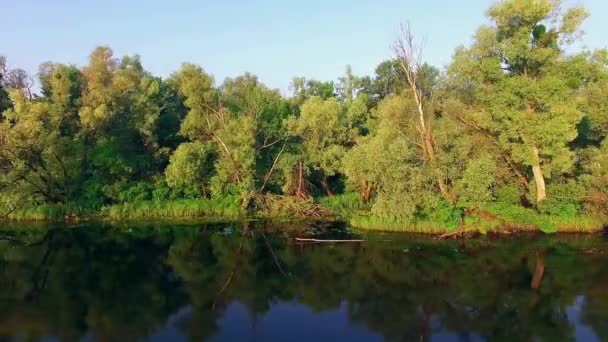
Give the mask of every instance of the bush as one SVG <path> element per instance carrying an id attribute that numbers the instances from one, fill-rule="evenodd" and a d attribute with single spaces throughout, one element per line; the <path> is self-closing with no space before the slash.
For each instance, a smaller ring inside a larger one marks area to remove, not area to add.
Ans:
<path id="1" fill-rule="evenodd" d="M 541 202 L 538 206 L 539 211 L 545 214 L 557 216 L 577 216 L 581 211 L 582 206 L 581 199 L 585 191 L 583 186 L 572 181 L 571 182 L 551 184 L 548 188 L 548 194 L 547 199 Z"/>
<path id="2" fill-rule="evenodd" d="M 449 231 L 457 229 L 461 222 L 463 215 L 463 209 L 442 201 L 438 207 L 427 215 L 426 216 L 428 221 L 435 222 L 441 224 Z"/>
<path id="3" fill-rule="evenodd" d="M 347 193 L 334 196 L 335 197 L 322 197 L 317 199 L 318 203 L 331 210 L 336 216 L 343 217 L 349 217 L 355 214 L 361 214 L 361 212 L 368 212 L 371 208 L 371 204 L 363 200 L 359 194 L 355 193 Z"/>
<path id="4" fill-rule="evenodd" d="M 496 202 L 507 204 L 518 205 L 520 202 L 520 193 L 519 188 L 515 185 L 504 185 L 496 188 Z"/>
<path id="5" fill-rule="evenodd" d="M 134 183 L 118 193 L 118 199 L 122 202 L 132 202 L 143 201 L 152 199 L 153 185 L 145 181 L 141 181 Z"/>

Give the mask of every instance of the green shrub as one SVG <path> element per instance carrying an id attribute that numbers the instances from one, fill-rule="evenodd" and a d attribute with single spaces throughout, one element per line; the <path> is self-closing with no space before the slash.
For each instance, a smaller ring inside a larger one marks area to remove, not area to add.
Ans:
<path id="1" fill-rule="evenodd" d="M 542 213 L 555 216 L 576 216 L 581 212 L 582 204 L 581 199 L 585 191 L 583 186 L 572 181 L 571 182 L 551 184 L 548 188 L 548 197 L 538 205 L 538 209 Z"/>
<path id="2" fill-rule="evenodd" d="M 496 202 L 507 204 L 519 205 L 520 201 L 520 191 L 517 185 L 504 185 L 496 188 Z"/>
<path id="3" fill-rule="evenodd" d="M 336 216 L 343 217 L 348 217 L 358 213 L 365 212 L 369 211 L 371 208 L 371 204 L 363 200 L 359 194 L 355 193 L 345 193 L 347 194 L 342 194 L 331 197 L 321 197 L 317 199 L 318 203 L 331 210 Z"/>
<path id="4" fill-rule="evenodd" d="M 132 184 L 132 185 L 127 187 L 118 193 L 118 199 L 122 202 L 135 202 L 140 201 L 151 200 L 152 198 L 153 185 L 149 183 L 144 181 L 140 181 Z"/>
<path id="5" fill-rule="evenodd" d="M 463 209 L 442 201 L 438 207 L 427 215 L 426 216 L 428 221 L 432 222 L 436 222 L 443 225 L 447 229 L 445 230 L 451 231 L 457 229 L 461 222 L 461 219 L 463 215 Z"/>

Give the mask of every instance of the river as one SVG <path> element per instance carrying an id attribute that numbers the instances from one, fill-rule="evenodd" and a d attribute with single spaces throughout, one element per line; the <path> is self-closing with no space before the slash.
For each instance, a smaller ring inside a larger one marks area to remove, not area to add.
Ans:
<path id="1" fill-rule="evenodd" d="M 0 341 L 348 341 L 608 341 L 608 240 L 602 235 L 555 236 L 535 234 L 444 241 L 416 235 L 353 232 L 343 225 L 248 222 L 244 223 L 104 224 L 5 226 L 0 231 Z M 355 239 L 363 242 L 327 243 L 300 242 L 296 238 Z"/>

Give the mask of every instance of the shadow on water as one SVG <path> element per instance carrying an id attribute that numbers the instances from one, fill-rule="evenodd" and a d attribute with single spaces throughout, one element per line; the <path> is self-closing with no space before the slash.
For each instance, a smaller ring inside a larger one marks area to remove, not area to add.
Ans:
<path id="1" fill-rule="evenodd" d="M 311 226 L 249 222 L 224 224 L 141 225 L 118 227 L 91 224 L 75 228 L 55 227 L 11 227 L 0 230 L 0 340 L 37 340 L 49 338 L 68 341 L 83 340 L 184 340 L 230 341 L 234 340 L 475 341 L 599 341 L 608 340 L 608 240 L 600 236 L 546 236 L 536 235 L 451 241 L 438 241 L 424 237 L 392 234 L 355 234 L 342 225 L 312 227 L 319 239 L 364 239 L 364 243 L 301 243 L 293 238 L 310 236 Z"/>

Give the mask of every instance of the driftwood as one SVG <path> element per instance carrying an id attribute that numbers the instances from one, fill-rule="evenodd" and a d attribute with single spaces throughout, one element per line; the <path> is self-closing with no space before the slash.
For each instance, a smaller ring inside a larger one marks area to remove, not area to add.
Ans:
<path id="1" fill-rule="evenodd" d="M 328 239 L 330 240 L 323 239 L 319 239 L 299 238 L 295 238 L 296 241 L 301 242 L 322 243 L 355 243 L 366 242 L 367 240 L 354 239 L 346 240 L 336 240 Z"/>

